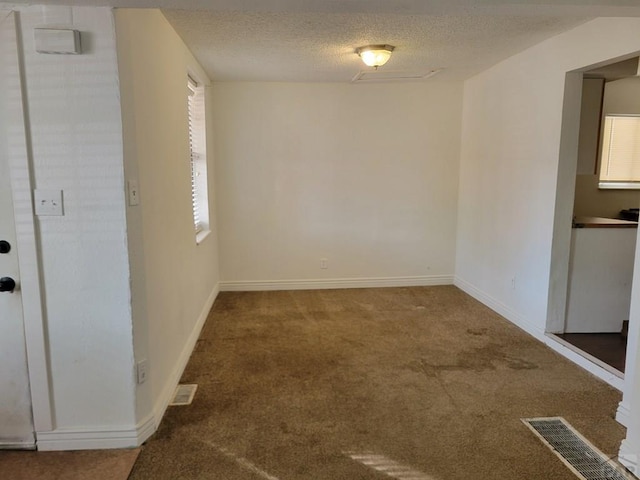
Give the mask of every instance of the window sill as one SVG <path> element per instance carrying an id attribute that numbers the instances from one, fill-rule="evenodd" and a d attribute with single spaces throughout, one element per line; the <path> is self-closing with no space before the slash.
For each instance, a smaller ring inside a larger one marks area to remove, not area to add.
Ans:
<path id="1" fill-rule="evenodd" d="M 632 181 L 627 182 L 617 181 L 619 182 L 605 181 L 600 180 L 599 183 L 599 189 L 616 189 L 631 190 L 640 189 L 640 183 Z"/>
<path id="2" fill-rule="evenodd" d="M 197 233 L 196 236 L 196 244 L 198 245 L 202 243 L 210 234 L 212 230 L 206 229 L 208 230 L 203 230 Z"/>

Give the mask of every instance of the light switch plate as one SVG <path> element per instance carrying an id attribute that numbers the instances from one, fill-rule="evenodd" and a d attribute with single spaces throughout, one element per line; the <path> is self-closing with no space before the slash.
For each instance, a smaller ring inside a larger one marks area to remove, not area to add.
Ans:
<path id="1" fill-rule="evenodd" d="M 128 194 L 129 206 L 134 206 L 139 205 L 139 192 L 138 183 L 136 179 L 131 179 L 127 181 L 128 189 Z"/>
<path id="2" fill-rule="evenodd" d="M 35 214 L 38 216 L 62 216 L 64 215 L 62 190 L 40 189 L 36 189 L 34 192 L 34 198 Z"/>
<path id="3" fill-rule="evenodd" d="M 148 373 L 148 363 L 146 359 L 144 359 L 137 362 L 136 367 L 136 372 L 137 382 L 138 384 L 142 384 L 147 381 Z"/>

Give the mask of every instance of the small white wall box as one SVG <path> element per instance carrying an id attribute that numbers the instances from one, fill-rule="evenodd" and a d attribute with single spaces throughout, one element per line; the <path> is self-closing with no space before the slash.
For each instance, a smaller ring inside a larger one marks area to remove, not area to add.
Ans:
<path id="1" fill-rule="evenodd" d="M 67 29 L 35 28 L 34 33 L 36 52 L 44 54 L 81 54 L 80 30 Z"/>

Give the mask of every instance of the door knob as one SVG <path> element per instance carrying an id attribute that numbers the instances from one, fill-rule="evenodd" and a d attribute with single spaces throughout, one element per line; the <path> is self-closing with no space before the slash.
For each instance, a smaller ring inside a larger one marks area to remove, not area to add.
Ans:
<path id="1" fill-rule="evenodd" d="M 10 252 L 11 248 L 11 247 L 10 243 L 4 240 L 0 240 L 0 254 L 6 254 Z"/>
<path id="2" fill-rule="evenodd" d="M 12 278 L 8 277 L 4 277 L 0 278 L 0 292 L 8 292 L 12 293 L 15 289 L 16 285 L 16 283 Z"/>

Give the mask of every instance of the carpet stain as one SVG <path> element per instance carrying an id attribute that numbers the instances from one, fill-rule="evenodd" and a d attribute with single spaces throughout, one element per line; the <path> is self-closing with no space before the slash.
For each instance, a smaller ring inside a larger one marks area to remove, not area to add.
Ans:
<path id="1" fill-rule="evenodd" d="M 343 452 L 374 452 L 420 473 L 440 480 L 497 479 L 501 478 L 575 480 L 574 474 L 534 439 L 519 419 L 547 415 L 565 416 L 604 452 L 616 452 L 626 432 L 613 418 L 621 395 L 453 286 L 370 289 L 266 292 L 221 292 L 203 329 L 202 338 L 180 382 L 200 384 L 193 405 L 168 409 L 156 434 L 147 441 L 129 480 L 205 480 L 216 478 L 227 480 L 308 479 L 363 480 L 384 479 L 385 475 L 345 456 Z"/>
<path id="2" fill-rule="evenodd" d="M 483 336 L 487 334 L 488 330 L 487 328 L 472 329 L 470 328 L 466 330 L 466 333 L 476 336 Z"/>
<path id="3" fill-rule="evenodd" d="M 471 371 L 475 372 L 492 371 L 502 366 L 512 370 L 534 370 L 539 368 L 538 364 L 524 359 L 502 354 L 497 355 L 491 358 L 479 356 L 476 356 L 472 355 L 462 355 L 456 363 L 441 364 L 433 363 L 425 359 L 416 360 L 403 365 L 402 368 L 415 372 L 424 374 L 426 377 L 433 378 L 444 372 L 458 372 Z"/>
<path id="4" fill-rule="evenodd" d="M 504 359 L 508 368 L 515 370 L 531 370 L 538 369 L 539 365 L 521 358 L 516 358 L 505 356 Z"/>
<path id="5" fill-rule="evenodd" d="M 530 370 L 539 368 L 538 365 L 530 361 L 507 354 L 500 345 L 490 344 L 485 346 L 465 351 L 458 352 L 454 361 L 445 363 L 435 363 L 424 358 L 405 365 L 405 368 L 418 372 L 422 372 L 428 377 L 435 377 L 438 373 L 443 372 L 469 371 L 478 372 L 490 370 L 495 370 L 502 366 L 515 370 Z"/>

